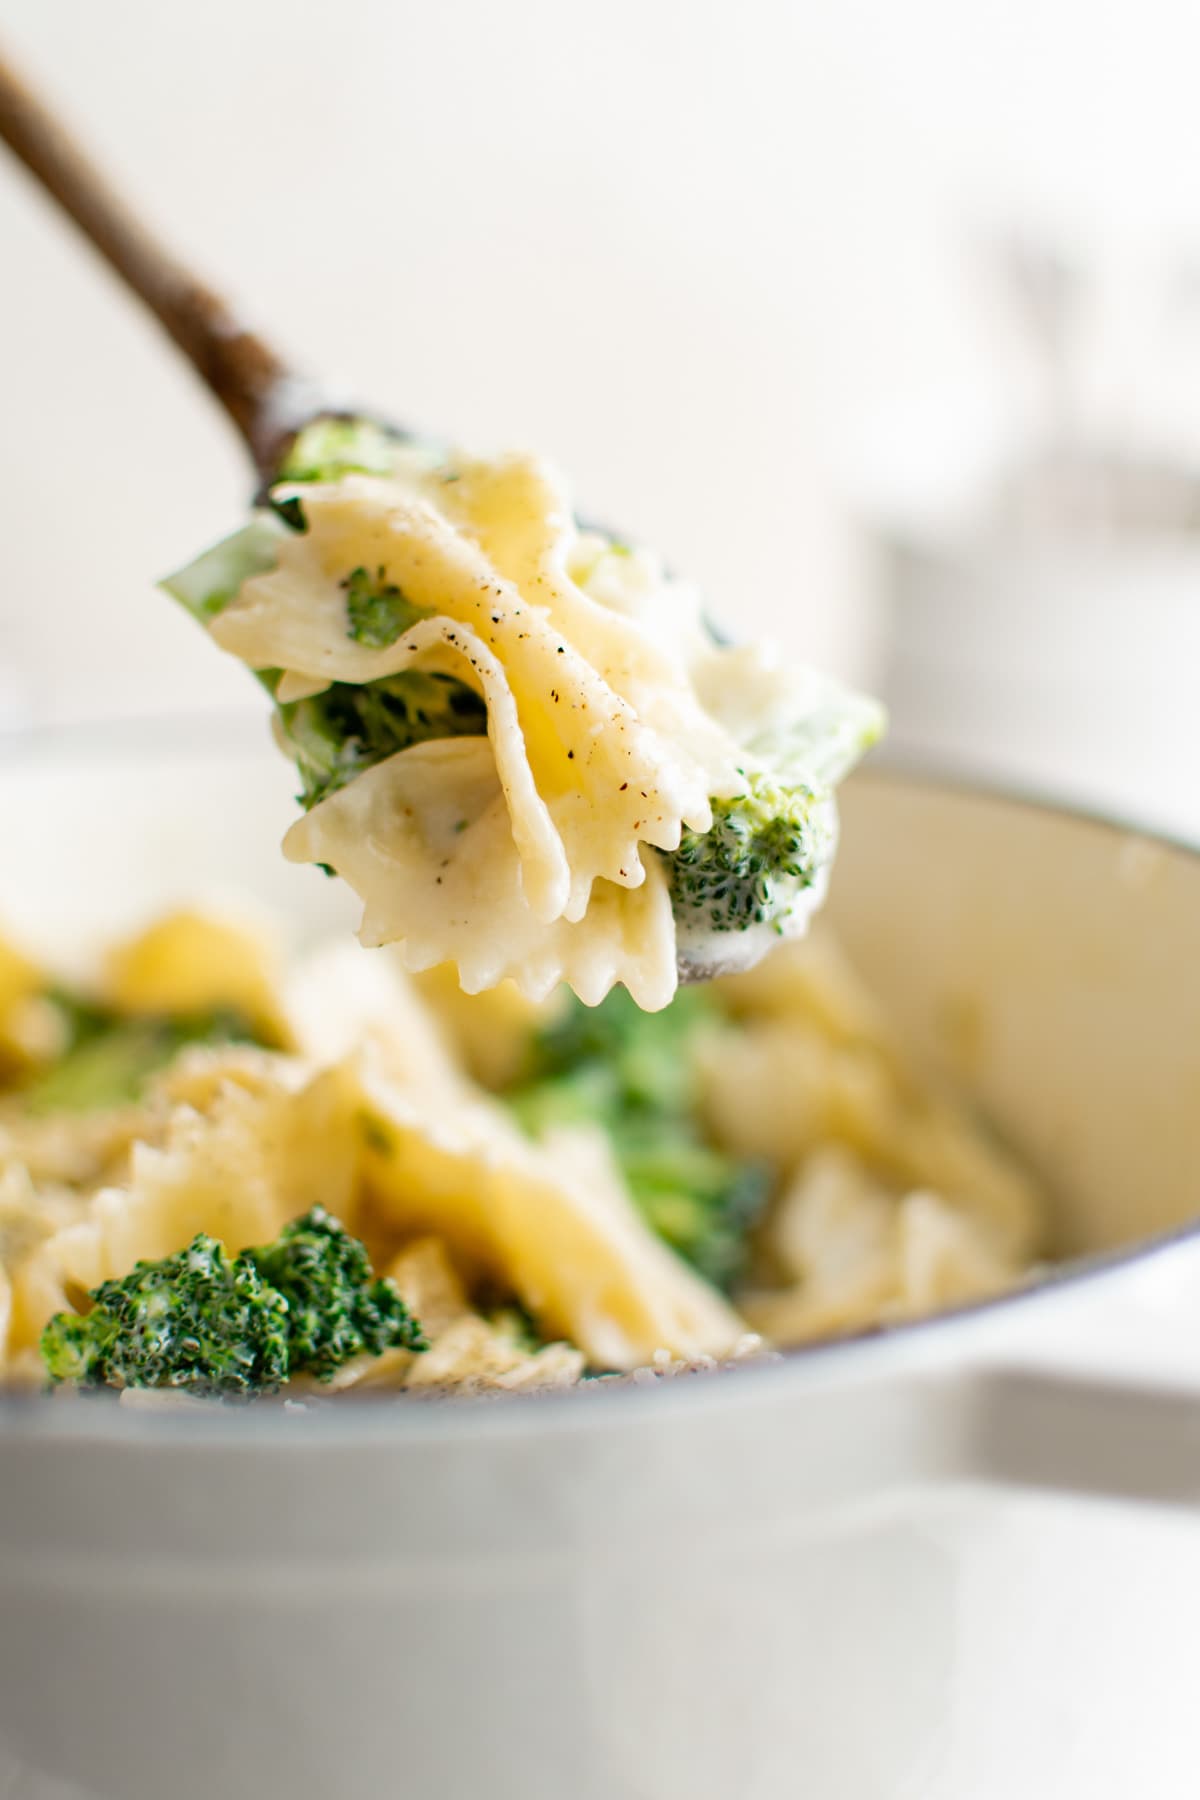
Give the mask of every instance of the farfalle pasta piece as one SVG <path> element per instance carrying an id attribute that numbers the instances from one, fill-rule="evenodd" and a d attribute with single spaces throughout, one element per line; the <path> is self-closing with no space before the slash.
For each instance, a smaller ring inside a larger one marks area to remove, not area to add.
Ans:
<path id="1" fill-rule="evenodd" d="M 216 1096 L 205 1095 L 205 1112 L 183 1105 L 176 1109 L 159 1144 L 135 1143 L 126 1180 L 93 1195 L 81 1220 L 59 1231 L 48 1246 L 62 1279 L 86 1291 L 129 1270 L 140 1259 L 158 1259 L 183 1248 L 199 1231 L 220 1239 L 231 1252 L 269 1240 L 289 1221 L 317 1204 L 351 1221 L 357 1204 L 357 1133 L 346 1089 L 330 1071 L 314 1074 L 303 1064 L 278 1056 L 273 1081 L 245 1086 L 232 1078 Z"/>
<path id="2" fill-rule="evenodd" d="M 716 983 L 713 991 L 736 1018 L 725 1027 L 725 1039 L 701 1048 L 704 1105 L 715 1135 L 730 1151 L 767 1155 L 780 1170 L 795 1170 L 821 1146 L 838 1145 L 857 1155 L 874 1178 L 893 1193 L 933 1192 L 960 1211 L 1001 1258 L 1019 1265 L 1037 1252 L 1044 1227 L 1044 1199 L 1027 1170 L 966 1103 L 951 1095 L 904 1056 L 867 991 L 832 938 L 817 936 L 805 943 L 786 946 L 761 969 Z"/>
<path id="3" fill-rule="evenodd" d="M 527 903 L 522 871 L 491 755 L 478 739 L 462 738 L 424 743 L 363 773 L 290 827 L 284 852 L 297 859 L 335 866 L 365 902 L 360 938 L 369 947 L 395 942 L 405 969 L 419 973 L 451 960 L 464 992 L 477 993 L 511 979 L 532 1001 L 543 1000 L 564 980 L 587 1002 L 598 1002 L 616 982 L 623 982 L 650 1011 L 667 1004 L 676 986 L 676 942 L 669 895 L 662 867 L 648 863 L 642 884 L 632 888 L 596 881 L 585 920 L 541 922 Z M 406 923 L 403 937 L 396 941 L 394 927 L 398 896 L 404 896 Z"/>
<path id="4" fill-rule="evenodd" d="M 640 658 L 660 666 L 663 661 L 626 621 L 575 593 L 577 609 L 597 614 L 594 653 L 599 654 L 599 624 L 606 623 L 605 655 L 614 661 L 598 667 L 570 640 L 532 577 L 532 598 L 499 572 L 478 543 L 420 495 L 408 496 L 394 482 L 352 475 L 337 483 L 303 490 L 305 531 L 282 541 L 276 568 L 250 578 L 210 627 L 216 641 L 254 668 L 279 668 L 315 680 L 369 683 L 396 674 L 437 645 L 442 669 L 456 652 L 488 703 L 488 731 L 524 862 L 527 794 L 512 791 L 513 771 L 525 762 L 543 802 L 559 800 L 556 820 L 569 871 L 568 889 L 546 917 L 582 917 L 595 878 L 634 887 L 642 880 L 641 843 L 673 850 L 685 823 L 703 832 L 709 821 L 709 795 L 740 788 L 734 745 L 708 730 L 710 763 L 702 763 L 676 738 L 659 733 L 619 692 Z M 345 580 L 358 567 L 369 569 L 427 618 L 385 648 L 365 648 L 347 634 Z M 526 874 L 533 909 L 551 906 L 538 881 Z M 665 687 L 664 669 L 656 666 L 642 684 L 648 691 Z M 697 735 L 703 735 L 704 714 L 693 698 L 691 706 Z M 675 682 L 677 705 L 685 704 L 687 688 Z"/>
<path id="5" fill-rule="evenodd" d="M 971 1213 L 930 1192 L 889 1193 L 845 1146 L 827 1145 L 814 1155 L 778 1202 L 766 1239 L 788 1286 L 743 1297 L 747 1316 L 773 1341 L 786 1346 L 976 1301 L 1014 1285 L 1022 1268 Z"/>
<path id="6" fill-rule="evenodd" d="M 736 1035 L 736 1055 L 719 1043 L 702 1050 L 705 1108 L 718 1141 L 733 1153 L 766 1155 L 779 1169 L 794 1169 L 823 1142 L 849 1146 L 887 1186 L 902 1190 L 927 1188 L 941 1193 L 971 1217 L 1005 1255 L 1021 1260 L 1035 1253 L 1044 1222 L 1039 1190 L 1020 1164 L 967 1109 L 900 1073 L 891 1059 L 873 1044 L 833 1042 L 814 1024 L 802 1018 L 767 1017 L 744 1020 Z"/>
<path id="7" fill-rule="evenodd" d="M 567 1338 L 598 1368 L 632 1369 L 662 1350 L 683 1357 L 726 1354 L 745 1332 L 745 1325 L 729 1305 L 652 1234 L 630 1202 L 601 1137 L 575 1132 L 544 1148 L 528 1142 L 499 1106 L 459 1078 L 405 1067 L 402 1046 L 370 1043 L 342 1070 L 365 1133 L 364 1170 L 371 1206 L 390 1226 L 406 1235 L 437 1234 L 465 1266 L 487 1272 L 521 1300 L 548 1335 Z"/>
<path id="8" fill-rule="evenodd" d="M 630 551 L 622 545 L 615 554 L 606 544 L 589 568 L 579 568 L 573 555 L 580 540 L 565 482 L 547 464 L 529 455 L 512 454 L 489 461 L 463 458 L 456 466 L 457 481 L 442 490 L 446 509 L 481 548 L 494 568 L 518 590 L 546 608 L 557 630 L 616 693 L 629 703 L 640 720 L 683 749 L 708 773 L 708 795 L 738 791 L 742 785 L 734 745 L 702 705 L 690 677 L 690 662 L 712 645 L 699 623 L 698 609 L 690 591 L 666 579 L 653 558 L 640 565 L 648 578 L 628 610 L 611 602 L 628 583 Z M 597 564 L 607 551 L 623 565 L 626 583 L 597 581 Z M 661 640 L 645 629 L 645 612 L 658 601 L 670 623 Z"/>

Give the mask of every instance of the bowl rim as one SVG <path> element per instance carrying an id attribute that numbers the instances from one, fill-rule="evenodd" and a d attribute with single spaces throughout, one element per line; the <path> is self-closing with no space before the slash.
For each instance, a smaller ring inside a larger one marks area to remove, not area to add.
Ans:
<path id="1" fill-rule="evenodd" d="M 573 1390 L 413 1402 L 400 1393 L 317 1395 L 298 1402 L 284 1396 L 247 1404 L 220 1402 L 184 1407 L 133 1407 L 109 1391 L 86 1395 L 0 1389 L 0 1436 L 116 1442 L 187 1441 L 250 1448 L 269 1441 L 405 1442 L 457 1436 L 586 1429 L 588 1421 L 662 1417 L 662 1412 L 739 1401 L 790 1384 L 908 1373 L 945 1362 L 948 1335 L 965 1347 L 997 1318 L 1125 1275 L 1200 1239 L 1200 1212 L 1194 1221 L 1119 1247 L 1055 1265 L 1016 1287 L 917 1318 L 861 1328 L 830 1339 L 816 1340 L 738 1365 L 645 1382 L 599 1381 L 586 1399 Z M 147 749 L 185 759 L 214 756 L 213 731 L 218 731 L 220 757 L 276 754 L 260 715 L 251 708 L 28 727 L 0 734 L 0 779 L 36 767 L 62 766 L 78 755 L 126 760 Z M 1152 845 L 1200 865 L 1200 843 L 1101 808 L 979 772 L 938 767 L 935 760 L 892 753 L 874 759 L 849 779 L 854 784 L 877 784 L 952 795 L 1018 809 Z"/>

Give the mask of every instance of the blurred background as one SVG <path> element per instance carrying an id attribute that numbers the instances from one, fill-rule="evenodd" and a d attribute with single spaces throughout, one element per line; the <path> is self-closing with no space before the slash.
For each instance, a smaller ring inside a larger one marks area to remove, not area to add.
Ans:
<path id="1" fill-rule="evenodd" d="M 2 35 L 149 217 L 306 363 L 404 419 L 481 448 L 542 447 L 571 472 L 588 510 L 654 542 L 704 585 L 717 615 L 883 692 L 893 708 L 893 755 L 934 758 L 1200 835 L 1200 109 L 1195 102 L 1200 23 L 1194 0 L 746 0 L 464 1 L 438 7 L 397 0 L 206 0 L 204 7 L 164 7 L 159 0 L 3 0 Z M 0 718 L 7 727 L 208 709 L 249 714 L 256 694 L 153 589 L 153 580 L 232 525 L 248 489 L 238 447 L 187 371 L 21 175 L 0 161 L 0 456 L 5 544 L 0 589 Z"/>

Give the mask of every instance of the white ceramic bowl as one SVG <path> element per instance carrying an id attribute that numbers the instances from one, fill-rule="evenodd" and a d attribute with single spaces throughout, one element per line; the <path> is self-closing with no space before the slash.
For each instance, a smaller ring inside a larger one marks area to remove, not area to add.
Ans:
<path id="1" fill-rule="evenodd" d="M 1200 1491 L 1200 1244 L 1191 1223 L 1200 1201 L 1200 859 L 1097 822 L 900 777 L 862 776 L 851 785 L 832 911 L 853 955 L 913 1042 L 963 1075 L 1055 1188 L 1063 1247 L 1097 1260 L 1037 1292 L 714 1380 L 498 1404 L 147 1416 L 109 1400 L 0 1405 L 0 1792 L 6 1800 L 477 1800 L 1014 1800 L 1174 1800 L 1197 1792 L 1194 1672 L 1200 1652 L 1200 1540 L 1186 1511 Z M 31 937 L 73 944 L 222 878 L 321 930 L 345 913 L 339 889 L 277 857 L 291 782 L 252 724 L 50 743 L 0 767 L 0 918 Z"/>

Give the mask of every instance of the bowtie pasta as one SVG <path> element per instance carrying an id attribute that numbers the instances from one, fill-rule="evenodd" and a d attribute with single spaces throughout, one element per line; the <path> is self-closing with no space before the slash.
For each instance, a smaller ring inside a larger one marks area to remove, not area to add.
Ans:
<path id="1" fill-rule="evenodd" d="M 204 623 L 215 643 L 256 672 L 273 697 L 276 738 L 298 767 L 304 813 L 286 834 L 285 855 L 339 873 L 363 900 L 361 939 L 367 946 L 395 945 L 409 973 L 449 963 L 468 993 L 511 981 L 538 1002 L 564 981 L 589 1005 L 622 983 L 647 1011 L 663 1007 L 684 977 L 748 967 L 780 938 L 800 935 L 823 897 L 838 836 L 834 786 L 881 729 L 879 709 L 808 671 L 786 667 L 769 649 L 716 644 L 690 587 L 665 573 L 656 556 L 579 525 L 558 475 L 528 455 L 476 460 L 405 444 L 363 425 L 327 421 L 302 433 L 264 507 L 244 529 L 164 584 Z"/>
<path id="2" fill-rule="evenodd" d="M 1029 1176 L 960 1105 L 915 1078 L 830 938 L 783 946 L 762 968 L 684 992 L 654 1015 L 619 991 L 591 1010 L 564 991 L 535 1002 L 511 983 L 471 998 L 445 966 L 414 979 L 394 956 L 340 941 L 287 966 L 268 937 L 233 920 L 193 911 L 167 917 L 113 950 L 84 991 L 0 942 L 0 1381 L 67 1382 L 245 1398 L 278 1390 L 303 1400 L 355 1387 L 425 1397 L 555 1389 L 725 1367 L 811 1338 L 879 1325 L 994 1292 L 1024 1277 L 1038 1248 L 1045 1209 Z"/>

